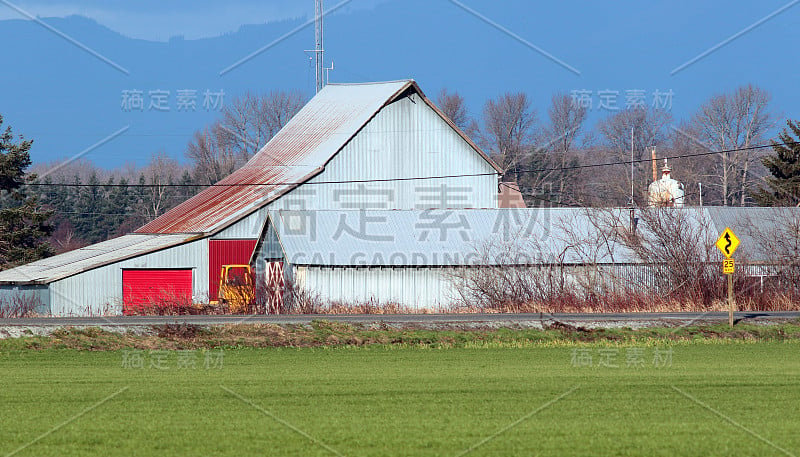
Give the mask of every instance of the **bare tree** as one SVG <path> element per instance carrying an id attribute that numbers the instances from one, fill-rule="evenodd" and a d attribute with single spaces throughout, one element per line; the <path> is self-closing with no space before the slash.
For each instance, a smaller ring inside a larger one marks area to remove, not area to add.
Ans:
<path id="1" fill-rule="evenodd" d="M 480 134 L 479 127 L 476 121 L 469 115 L 464 98 L 457 92 L 450 93 L 446 89 L 442 89 L 437 98 L 436 103 L 439 108 L 457 127 L 474 140 L 477 140 Z"/>
<path id="2" fill-rule="evenodd" d="M 469 122 L 469 118 L 464 99 L 458 92 L 449 93 L 446 89 L 442 89 L 437 98 L 437 104 L 440 110 L 457 126 L 462 130 L 465 130 Z"/>
<path id="3" fill-rule="evenodd" d="M 660 146 L 668 142 L 671 136 L 668 126 L 672 123 L 672 115 L 667 111 L 649 107 L 645 108 L 631 107 L 601 120 L 598 125 L 598 129 L 615 152 L 622 158 L 629 158 L 631 149 L 631 138 L 633 133 L 633 145 L 634 159 L 639 160 L 645 157 L 652 146 Z"/>
<path id="4" fill-rule="evenodd" d="M 79 238 L 76 233 L 73 225 L 68 219 L 64 219 L 58 222 L 57 227 L 51 236 L 49 242 L 54 248 L 56 254 L 60 254 L 66 252 L 79 248 L 87 246 L 89 243 Z"/>
<path id="5" fill-rule="evenodd" d="M 222 109 L 222 118 L 216 121 L 202 130 L 195 133 L 193 140 L 187 146 L 186 155 L 195 165 L 195 179 L 212 184 L 227 176 L 244 164 L 278 132 L 302 107 L 306 102 L 306 97 L 300 92 L 273 91 L 262 95 L 248 93 L 236 98 Z"/>
<path id="6" fill-rule="evenodd" d="M 485 136 L 484 141 L 497 162 L 506 171 L 506 175 L 518 181 L 520 175 L 519 171 L 533 147 L 537 124 L 536 114 L 527 95 L 521 93 L 507 93 L 495 99 L 488 100 L 484 107 L 484 127 Z"/>
<path id="7" fill-rule="evenodd" d="M 153 220 L 165 212 L 171 206 L 171 190 L 173 190 L 173 186 L 182 174 L 183 170 L 178 162 L 170 158 L 162 151 L 160 151 L 152 156 L 151 160 L 147 167 L 142 171 L 147 185 L 144 189 L 146 190 L 144 199 L 140 204 L 140 210 L 147 220 Z"/>
<path id="8" fill-rule="evenodd" d="M 652 269 L 645 281 L 652 286 L 651 292 L 665 297 L 688 301 L 696 301 L 706 306 L 710 306 L 714 300 L 720 298 L 721 294 L 714 254 L 715 235 L 709 220 L 703 217 L 703 213 L 689 210 L 677 210 L 670 208 L 651 208 L 637 212 L 638 222 L 633 227 L 622 224 L 617 224 L 623 236 L 619 238 L 643 267 Z M 633 284 L 641 288 L 645 284 Z"/>
<path id="9" fill-rule="evenodd" d="M 719 160 L 717 175 L 721 192 L 723 205 L 745 205 L 750 192 L 754 189 L 757 179 L 764 174 L 763 168 L 759 166 L 754 152 L 745 148 L 762 144 L 765 140 L 765 134 L 774 124 L 773 117 L 768 108 L 771 97 L 769 93 L 758 87 L 751 84 L 737 88 L 733 93 L 716 95 L 707 101 L 692 118 L 691 125 L 692 133 L 712 150 L 723 151 L 718 154 Z M 754 174 L 754 166 L 759 168 Z"/>
<path id="10" fill-rule="evenodd" d="M 195 132 L 193 140 L 187 146 L 186 155 L 194 164 L 194 171 L 195 179 L 206 184 L 214 184 L 230 174 L 244 164 L 241 157 L 235 154 L 227 141 L 222 140 L 229 135 L 221 129 L 217 122 L 199 132 Z"/>
<path id="11" fill-rule="evenodd" d="M 555 157 L 551 162 L 558 168 L 554 177 L 557 190 L 554 195 L 556 204 L 562 204 L 567 200 L 571 203 L 579 200 L 573 195 L 566 195 L 567 183 L 577 178 L 577 172 L 568 171 L 569 166 L 578 164 L 578 160 L 572 150 L 575 143 L 582 132 L 583 125 L 587 116 L 587 108 L 578 104 L 569 94 L 555 94 L 551 100 L 551 105 L 548 111 L 549 125 L 545 131 L 543 142 L 545 150 Z"/>
<path id="12" fill-rule="evenodd" d="M 800 208 L 792 207 L 754 208 L 751 213 L 737 220 L 737 224 L 742 228 L 745 234 L 751 236 L 755 242 L 755 246 L 749 247 L 767 265 L 763 267 L 762 274 L 766 273 L 771 280 L 772 285 L 779 293 L 784 294 L 796 301 L 800 296 Z"/>
<path id="13" fill-rule="evenodd" d="M 631 107 L 605 118 L 598 123 L 598 129 L 611 151 L 611 157 L 617 160 L 631 160 L 631 145 L 633 145 L 633 160 L 638 161 L 647 158 L 652 147 L 663 147 L 668 145 L 671 139 L 671 131 L 668 127 L 672 122 L 672 115 L 667 111 L 650 107 Z M 620 167 L 614 167 L 603 171 L 611 174 L 616 178 L 606 180 L 609 185 L 608 192 L 613 194 L 626 195 L 630 201 L 631 186 L 629 165 L 627 169 Z M 651 180 L 648 171 L 649 162 L 637 162 L 634 167 L 635 171 L 633 185 L 634 191 L 634 199 L 641 198 Z M 624 182 L 618 178 L 625 176 Z"/>

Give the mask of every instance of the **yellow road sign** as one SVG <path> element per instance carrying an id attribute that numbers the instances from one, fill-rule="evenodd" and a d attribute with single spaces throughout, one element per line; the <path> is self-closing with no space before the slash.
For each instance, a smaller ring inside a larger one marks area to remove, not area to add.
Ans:
<path id="1" fill-rule="evenodd" d="M 726 258 L 731 258 L 740 243 L 739 239 L 736 236 L 730 228 L 726 227 L 716 242 L 716 245 Z"/>
<path id="2" fill-rule="evenodd" d="M 722 264 L 723 270 L 723 274 L 727 275 L 732 274 L 734 274 L 735 268 L 735 263 L 733 258 L 728 258 L 730 259 L 724 259 Z"/>

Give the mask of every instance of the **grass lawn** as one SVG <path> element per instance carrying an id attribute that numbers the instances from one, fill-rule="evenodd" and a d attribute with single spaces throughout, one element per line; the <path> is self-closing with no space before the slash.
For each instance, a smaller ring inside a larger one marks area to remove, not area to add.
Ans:
<path id="1" fill-rule="evenodd" d="M 0 456 L 86 456 L 93 455 L 146 456 L 345 455 L 349 456 L 568 455 L 753 455 L 800 455 L 800 341 L 777 342 L 683 341 L 671 347 L 671 361 L 665 346 L 591 343 L 576 347 L 539 345 L 517 348 L 439 348 L 376 346 L 318 348 L 247 348 L 185 352 L 36 350 L 0 347 Z"/>

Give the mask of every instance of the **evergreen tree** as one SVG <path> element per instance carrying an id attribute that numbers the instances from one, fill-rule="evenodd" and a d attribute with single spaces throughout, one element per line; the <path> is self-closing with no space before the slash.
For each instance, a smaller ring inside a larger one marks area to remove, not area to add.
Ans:
<path id="1" fill-rule="evenodd" d="M 800 206 L 800 125 L 797 121 L 787 120 L 787 127 L 779 135 L 779 142 L 771 142 L 774 153 L 763 158 L 762 162 L 772 176 L 766 177 L 767 187 L 759 189 L 753 196 L 758 204 L 764 206 Z"/>
<path id="2" fill-rule="evenodd" d="M 28 190 L 25 186 L 26 182 L 36 180 L 35 175 L 27 176 L 25 171 L 31 164 L 29 151 L 33 140 L 24 140 L 21 136 L 16 144 L 9 126 L 0 135 L 0 268 L 3 269 L 52 255 L 53 251 L 45 239 L 52 233 L 53 228 L 49 221 L 53 212 L 42 210 L 35 195 L 29 195 Z M 0 126 L 2 126 L 2 116 L 0 116 Z"/>
<path id="3" fill-rule="evenodd" d="M 126 233 L 120 233 L 120 229 L 131 211 L 131 204 L 129 192 L 128 181 L 124 178 L 120 178 L 116 186 L 110 188 L 109 196 L 105 207 L 106 217 L 108 224 L 109 231 L 107 237 L 109 238 L 124 234 Z M 113 183 L 113 178 L 109 181 Z"/>
<path id="4" fill-rule="evenodd" d="M 80 187 L 79 190 L 75 218 L 73 221 L 77 232 L 80 237 L 92 243 L 100 242 L 104 239 L 101 213 L 102 191 L 97 175 L 93 172 L 90 177 L 85 186 Z"/>

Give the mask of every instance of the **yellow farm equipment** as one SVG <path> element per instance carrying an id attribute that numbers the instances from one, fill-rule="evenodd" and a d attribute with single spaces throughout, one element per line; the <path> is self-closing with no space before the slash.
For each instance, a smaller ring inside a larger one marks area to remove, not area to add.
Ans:
<path id="1" fill-rule="evenodd" d="M 221 266 L 218 300 L 210 302 L 212 305 L 225 304 L 229 306 L 230 312 L 236 314 L 249 312 L 249 309 L 255 300 L 255 292 L 253 272 L 250 265 L 235 265 L 225 265 Z"/>

